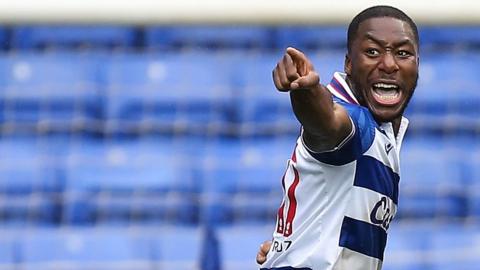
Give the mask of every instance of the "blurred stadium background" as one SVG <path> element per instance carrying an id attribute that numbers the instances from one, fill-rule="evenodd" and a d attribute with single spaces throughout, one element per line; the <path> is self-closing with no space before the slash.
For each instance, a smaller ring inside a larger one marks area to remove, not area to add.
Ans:
<path id="1" fill-rule="evenodd" d="M 133 269 L 220 270 L 257 269 L 254 260 L 259 244 L 270 237 L 280 201 L 280 180 L 300 127 L 292 114 L 287 95 L 275 92 L 271 80 L 271 71 L 286 46 L 293 45 L 303 50 L 312 58 L 322 77 L 322 82 L 328 82 L 333 71 L 342 70 L 346 43 L 346 26 L 354 14 L 378 1 L 250 1 L 177 1 L 166 3 L 142 0 L 134 1 L 30 1 L 0 1 L 0 252 L 0 269 Z M 480 32 L 479 5 L 472 1 L 389 1 L 411 14 L 420 26 L 421 50 L 421 69 L 419 85 L 407 114 L 412 123 L 403 147 L 402 172 L 399 212 L 390 230 L 384 269 L 429 270 L 480 270 Z"/>

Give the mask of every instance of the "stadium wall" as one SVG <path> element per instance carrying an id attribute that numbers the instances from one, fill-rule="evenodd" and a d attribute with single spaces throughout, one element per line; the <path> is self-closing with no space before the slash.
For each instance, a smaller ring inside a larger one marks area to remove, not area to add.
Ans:
<path id="1" fill-rule="evenodd" d="M 311 0 L 278 0 L 272 1 L 244 0 L 240 1 L 210 0 L 177 0 L 173 1 L 141 0 L 132 1 L 126 0 L 105 0 L 101 1 L 91 0 L 78 1 L 48 0 L 41 1 L 31 0 L 0 0 L 0 23 L 9 24 L 36 23 L 89 23 L 140 24 L 191 24 L 204 23 L 223 24 L 227 23 L 248 24 L 343 24 L 349 21 L 353 15 L 368 6 L 379 4 L 388 4 L 401 8 L 414 18 L 419 24 L 480 24 L 480 2 L 472 0 L 448 0 L 438 1 L 432 0 L 420 1 L 416 0 L 388 1 L 356 0 L 333 1 Z"/>

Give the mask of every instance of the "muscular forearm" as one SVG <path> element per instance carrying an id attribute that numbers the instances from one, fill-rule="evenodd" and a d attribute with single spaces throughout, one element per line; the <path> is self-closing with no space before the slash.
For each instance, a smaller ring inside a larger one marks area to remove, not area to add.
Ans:
<path id="1" fill-rule="evenodd" d="M 303 126 L 305 130 L 307 130 L 311 133 L 321 135 L 324 131 L 332 128 L 331 124 L 333 117 L 333 104 L 331 95 L 325 88 L 325 87 L 319 84 L 318 86 L 312 89 L 301 89 L 294 91 L 290 91 L 290 96 L 293 110 L 297 118 Z"/>
<path id="2" fill-rule="evenodd" d="M 302 125 L 304 130 L 304 138 L 309 146 L 314 150 L 321 151 L 331 149 L 339 144 L 349 133 L 351 129 L 351 124 L 346 113 L 341 106 L 333 104 L 332 96 L 328 90 L 322 85 L 318 84 L 317 86 L 310 89 L 301 89 L 294 91 L 290 91 L 291 102 L 293 110 L 297 118 Z"/>

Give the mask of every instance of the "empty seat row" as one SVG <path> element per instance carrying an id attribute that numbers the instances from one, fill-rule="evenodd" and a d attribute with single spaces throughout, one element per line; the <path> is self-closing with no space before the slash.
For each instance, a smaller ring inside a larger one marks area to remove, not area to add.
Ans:
<path id="1" fill-rule="evenodd" d="M 60 138 L 53 138 L 39 142 L 17 139 L 0 141 L 0 149 L 3 154 L 0 158 L 0 189 L 5 199 L 0 204 L 3 224 L 18 225 L 32 223 L 47 224 L 138 223 L 181 223 L 190 224 L 209 221 L 224 222 L 274 219 L 273 214 L 281 198 L 279 180 L 284 169 L 285 160 L 290 154 L 295 139 L 248 141 L 227 140 L 219 142 L 192 138 L 178 139 L 164 138 L 144 139 L 140 141 L 105 141 L 91 140 L 70 141 Z M 269 159 L 264 161 L 264 155 L 268 155 Z"/>
<path id="2" fill-rule="evenodd" d="M 413 270 L 428 269 L 443 270 L 466 269 L 472 270 L 478 268 L 478 261 L 480 249 L 480 242 L 478 226 L 467 226 L 450 223 L 438 223 L 427 221 L 426 222 L 404 223 L 397 223 L 393 222 L 389 230 L 387 243 L 385 253 L 383 269 L 390 270 L 397 270 L 406 269 Z"/>
<path id="3" fill-rule="evenodd" d="M 143 132 L 151 130 L 180 132 L 246 134 L 297 133 L 299 126 L 292 112 L 288 94 L 276 91 L 271 80 L 271 72 L 279 56 L 273 53 L 234 53 L 186 52 L 182 53 L 143 54 L 133 53 L 110 54 L 102 53 L 8 54 L 0 56 L 0 124 L 7 130 L 29 130 L 35 132 L 49 130 L 69 132 L 82 130 L 112 133 Z M 477 118 L 480 101 L 480 84 L 475 67 L 480 61 L 478 55 L 460 53 L 441 57 L 427 54 L 422 59 L 421 75 L 417 89 L 406 114 L 412 118 L 412 127 L 417 130 L 432 128 L 476 130 L 479 124 Z M 332 50 L 315 53 L 311 56 L 324 83 L 328 83 L 332 73 L 342 69 L 343 51 Z"/>
<path id="4" fill-rule="evenodd" d="M 291 156 L 296 140 L 295 136 L 254 138 L 164 137 L 112 140 L 85 138 L 72 138 L 59 136 L 36 141 L 29 139 L 0 139 L 0 191 L 4 200 L 0 200 L 0 220 L 4 225 L 55 224 L 159 224 L 163 223 L 184 224 L 232 224 L 273 222 L 282 198 L 281 180 L 287 160 Z M 480 219 L 480 165 L 480 145 L 473 138 L 457 139 L 455 145 L 436 138 L 407 138 L 403 150 L 398 219 Z"/>
<path id="5" fill-rule="evenodd" d="M 26 50 L 37 49 L 86 49 L 139 48 L 177 49 L 194 48 L 223 49 L 283 49 L 290 45 L 305 49 L 332 48 L 346 48 L 346 25 L 335 25 L 331 26 L 321 25 L 299 26 L 284 25 L 272 26 L 250 25 L 206 25 L 184 26 L 179 25 L 159 26 L 147 26 L 117 25 L 113 26 L 103 25 L 20 25 L 0 28 L 0 43 L 2 48 Z M 443 26 L 420 26 L 420 44 L 427 49 L 451 47 L 478 48 L 480 28 L 475 26 Z"/>
<path id="6" fill-rule="evenodd" d="M 188 130 L 231 132 L 233 127 L 242 130 L 243 125 L 253 133 L 258 128 L 258 132 L 276 127 L 297 131 L 298 127 L 290 108 L 288 97 L 275 91 L 271 82 L 271 69 L 274 65 L 276 57 L 259 55 L 195 53 L 169 54 L 121 54 L 117 55 L 99 54 L 66 54 L 39 55 L 35 54 L 7 55 L 0 60 L 0 67 L 3 71 L 0 77 L 0 122 L 13 129 L 29 128 L 74 131 L 80 129 L 114 132 L 127 132 L 147 129 L 166 130 Z M 331 55 L 319 54 L 318 58 L 330 64 L 325 69 L 334 70 Z M 251 123 L 257 120 L 261 122 L 253 128 Z"/>
<path id="7" fill-rule="evenodd" d="M 259 244 L 271 238 L 271 226 L 244 226 L 224 227 L 216 229 L 200 227 L 187 227 L 183 226 L 169 227 L 135 227 L 127 228 L 123 227 L 63 228 L 32 228 L 21 230 L 4 229 L 0 231 L 0 269 L 16 269 L 37 270 L 56 269 L 60 270 L 93 269 L 102 270 L 125 269 L 139 269 L 143 270 L 164 269 L 193 270 L 234 270 L 259 268 L 255 262 L 255 257 Z"/>
<path id="8" fill-rule="evenodd" d="M 255 225 L 247 226 L 230 226 L 215 228 L 183 227 L 166 227 L 146 228 L 142 227 L 124 228 L 101 227 L 93 228 L 32 228 L 25 230 L 0 230 L 0 269 L 33 269 L 37 270 L 50 269 L 68 270 L 77 269 L 97 269 L 101 270 L 118 269 L 147 269 L 210 270 L 221 269 L 225 270 L 258 269 L 255 258 L 260 243 L 271 238 L 273 226 Z M 412 269 L 452 270 L 457 269 L 471 270 L 478 269 L 480 246 L 480 232 L 478 227 L 468 226 L 456 223 L 439 224 L 434 222 L 412 223 L 398 223 L 394 222 L 390 228 L 383 269 L 391 270 Z"/>
<path id="9" fill-rule="evenodd" d="M 35 228 L 15 230 L 0 230 L 1 237 L 0 262 L 1 269 L 46 269 L 100 269 L 104 270 L 111 269 L 180 269 L 185 270 L 200 269 L 200 263 L 202 250 L 203 232 L 201 228 L 195 227 L 166 227 L 151 229 L 147 228 L 137 229 L 109 228 Z"/>
<path id="10" fill-rule="evenodd" d="M 471 131 L 477 129 L 479 123 L 477 117 L 480 112 L 479 99 L 477 96 L 477 92 L 480 86 L 478 80 L 474 79 L 478 77 L 477 70 L 470 66 L 477 61 L 475 54 L 463 53 L 456 53 L 446 54 L 439 58 L 434 56 L 434 53 L 425 53 L 421 54 L 421 60 L 418 84 L 417 88 L 409 106 L 405 112 L 410 119 L 411 127 L 416 130 L 431 130 L 438 134 L 443 131 L 453 131 L 459 133 Z M 475 57 L 470 59 L 470 55 Z"/>

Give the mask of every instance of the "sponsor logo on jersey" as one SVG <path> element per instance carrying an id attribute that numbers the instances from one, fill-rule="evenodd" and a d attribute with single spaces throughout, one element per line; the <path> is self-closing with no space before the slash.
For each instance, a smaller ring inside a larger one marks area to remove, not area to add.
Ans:
<path id="1" fill-rule="evenodd" d="M 391 201 L 387 199 L 388 198 L 384 196 L 376 203 L 370 214 L 370 222 L 376 225 L 379 225 L 386 230 L 388 230 L 390 222 L 391 222 L 393 218 L 395 213 L 392 210 L 392 205 Z"/>

